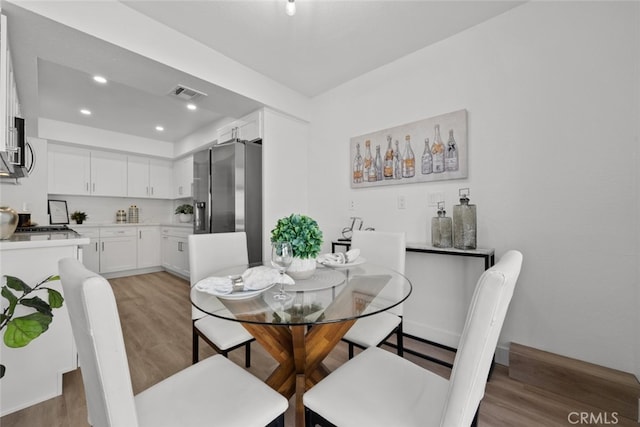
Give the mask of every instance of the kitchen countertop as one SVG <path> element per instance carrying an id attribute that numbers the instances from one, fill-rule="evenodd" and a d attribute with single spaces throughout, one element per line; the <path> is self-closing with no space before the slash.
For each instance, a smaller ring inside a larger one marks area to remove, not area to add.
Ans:
<path id="1" fill-rule="evenodd" d="M 68 227 L 72 229 L 76 229 L 80 230 L 85 228 L 106 227 L 127 227 L 150 226 L 177 227 L 184 228 L 193 228 L 193 223 L 174 223 L 152 222 L 147 223 L 93 223 L 73 224 L 69 224 Z"/>
<path id="2" fill-rule="evenodd" d="M 27 233 L 23 232 L 15 233 L 7 240 L 0 240 L 0 251 L 9 250 L 49 247 L 75 246 L 88 245 L 90 242 L 88 238 L 82 237 L 76 232 L 72 230 L 66 231 L 59 231 L 32 233 Z"/>

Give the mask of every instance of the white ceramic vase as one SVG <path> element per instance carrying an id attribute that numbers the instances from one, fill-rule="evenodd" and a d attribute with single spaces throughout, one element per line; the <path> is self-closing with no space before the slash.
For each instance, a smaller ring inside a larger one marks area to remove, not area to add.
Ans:
<path id="1" fill-rule="evenodd" d="M 18 224 L 19 216 L 16 211 L 9 207 L 0 207 L 0 240 L 9 239 L 13 234 Z"/>
<path id="2" fill-rule="evenodd" d="M 292 262 L 286 273 L 288 275 L 294 279 L 305 279 L 311 277 L 314 273 L 316 269 L 316 258 L 311 258 L 303 259 L 298 257 L 294 257 Z"/>
<path id="3" fill-rule="evenodd" d="M 189 214 L 181 213 L 179 215 L 179 221 L 182 223 L 186 223 L 191 222 L 193 218 L 193 214 Z"/>

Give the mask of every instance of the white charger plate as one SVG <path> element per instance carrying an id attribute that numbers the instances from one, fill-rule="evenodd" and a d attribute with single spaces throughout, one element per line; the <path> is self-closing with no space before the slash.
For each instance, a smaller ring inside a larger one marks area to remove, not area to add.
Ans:
<path id="1" fill-rule="evenodd" d="M 335 268 L 347 268 L 355 266 L 360 265 L 366 262 L 366 259 L 363 257 L 358 257 L 357 259 L 349 263 L 344 263 L 332 262 L 328 261 L 326 262 L 322 262 L 318 261 L 320 264 L 328 267 Z"/>
<path id="2" fill-rule="evenodd" d="M 246 291 L 231 293 L 222 293 L 212 289 L 203 289 L 197 288 L 200 292 L 204 292 L 215 296 L 220 299 L 231 300 L 237 300 L 248 299 L 256 296 L 261 294 L 276 285 L 276 283 L 273 283 L 264 288 L 257 290 Z"/>

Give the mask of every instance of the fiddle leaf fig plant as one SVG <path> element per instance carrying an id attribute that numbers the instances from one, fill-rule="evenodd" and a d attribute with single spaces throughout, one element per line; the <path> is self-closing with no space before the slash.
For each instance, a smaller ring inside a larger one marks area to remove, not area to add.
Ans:
<path id="1" fill-rule="evenodd" d="M 46 331 L 53 319 L 53 310 L 63 306 L 64 299 L 59 291 L 42 285 L 49 282 L 59 280 L 59 276 L 55 275 L 49 276 L 32 288 L 16 276 L 3 276 L 3 285 L 1 289 L 1 295 L 6 301 L 0 317 L 0 331 L 4 330 L 3 339 L 5 346 L 12 348 L 19 348 L 27 345 Z M 18 305 L 30 309 L 31 313 L 14 317 Z M 47 291 L 46 301 L 36 294 L 39 291 Z M 6 367 L 0 364 L 0 379 L 5 375 Z"/>
<path id="2" fill-rule="evenodd" d="M 271 232 L 271 243 L 289 241 L 292 246 L 294 256 L 302 259 L 315 258 L 319 254 L 323 240 L 323 234 L 315 220 L 307 216 L 299 214 L 291 214 L 290 216 L 282 218 L 277 221 L 276 226 Z"/>

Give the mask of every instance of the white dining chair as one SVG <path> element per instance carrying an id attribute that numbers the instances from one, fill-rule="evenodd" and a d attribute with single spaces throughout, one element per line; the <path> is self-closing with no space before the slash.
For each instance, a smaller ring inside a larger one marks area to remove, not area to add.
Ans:
<path id="1" fill-rule="evenodd" d="M 288 406 L 288 401 L 257 378 L 221 355 L 216 355 L 176 373 L 134 396 L 124 341 L 115 298 L 110 285 L 106 279 L 88 270 L 76 259 L 66 258 L 59 261 L 59 269 L 65 300 L 78 353 L 87 404 L 89 424 L 94 427 L 176 427 L 196 427 L 211 425 L 243 427 L 284 426 L 284 413 Z"/>
<path id="2" fill-rule="evenodd" d="M 227 233 L 197 234 L 188 236 L 190 274 L 190 283 L 192 288 L 200 280 L 212 275 L 217 271 L 231 266 L 248 264 L 247 238 L 245 232 L 229 232 Z M 239 323 L 211 316 L 192 306 L 192 359 L 195 364 L 199 358 L 199 338 L 201 338 L 219 353 L 227 358 L 228 352 L 244 346 L 245 350 L 245 366 L 250 367 L 251 355 L 250 344 L 255 338 Z M 221 302 L 219 308 L 224 309 Z"/>
<path id="3" fill-rule="evenodd" d="M 351 359 L 354 353 L 354 347 L 365 348 L 380 345 L 395 332 L 396 336 L 396 346 L 398 355 L 403 356 L 403 330 L 402 326 L 403 304 L 399 305 L 391 309 L 374 315 L 359 318 L 343 337 L 343 341 L 348 342 L 348 354 Z M 406 240 L 405 233 L 372 231 L 354 231 L 351 242 L 351 249 L 360 249 L 360 255 L 369 262 L 394 270 L 402 274 L 405 274 Z"/>
<path id="4" fill-rule="evenodd" d="M 522 264 L 522 253 L 513 250 L 506 253 L 496 265 L 483 273 L 477 284 L 472 298 L 449 380 L 442 377 L 390 352 L 374 347 L 369 348 L 344 364 L 304 394 L 303 400 L 306 410 L 307 426 L 374 427 L 381 426 L 426 427 L 436 426 L 451 427 L 463 427 L 477 424 L 477 414 L 484 391 L 497 342 Z"/>

